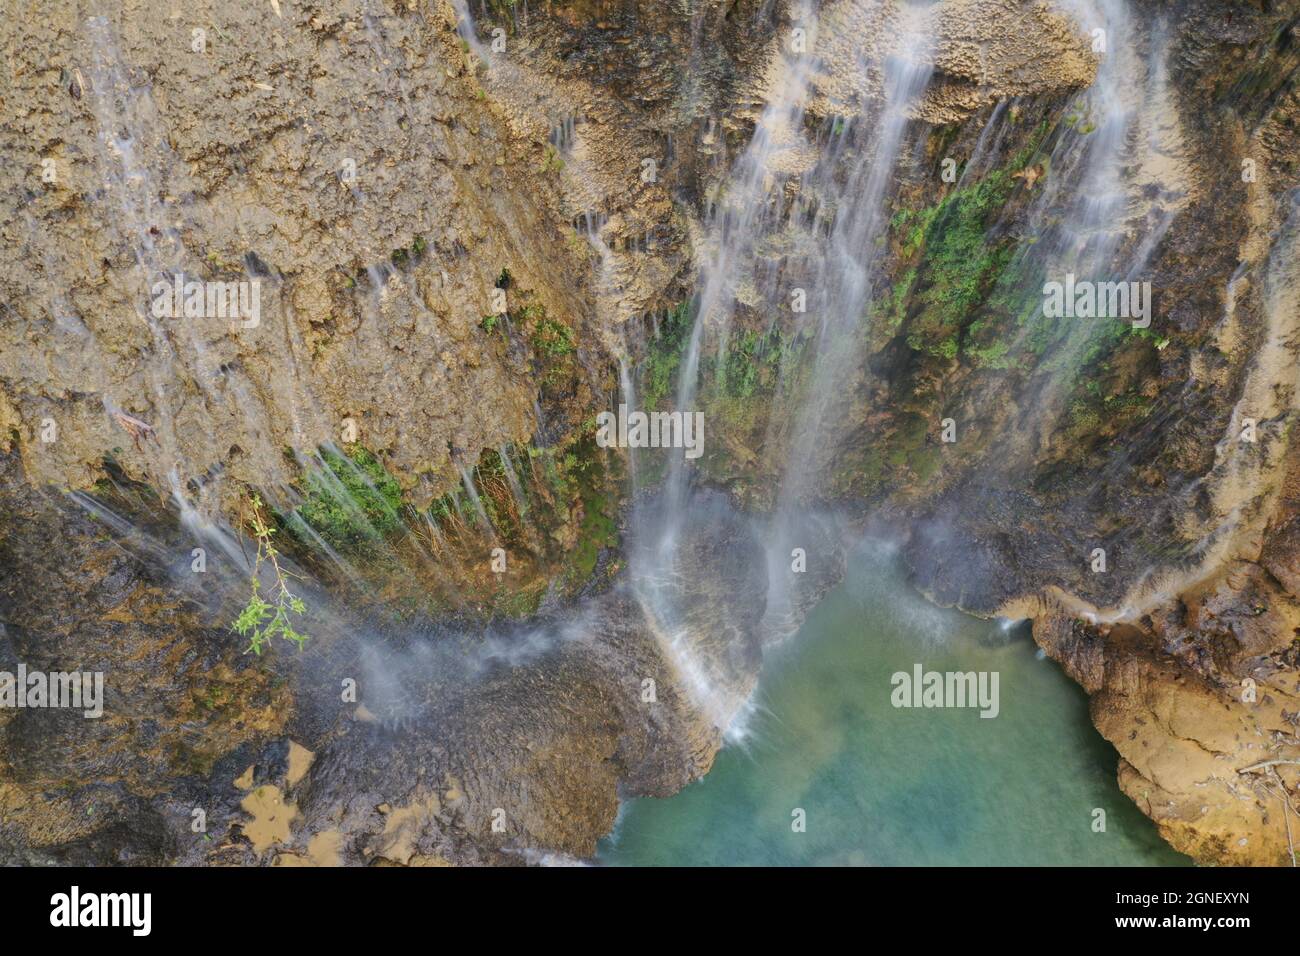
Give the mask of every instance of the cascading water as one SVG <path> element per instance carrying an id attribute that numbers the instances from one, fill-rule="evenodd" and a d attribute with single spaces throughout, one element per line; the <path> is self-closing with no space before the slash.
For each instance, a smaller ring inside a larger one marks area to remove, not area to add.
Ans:
<path id="1" fill-rule="evenodd" d="M 724 358 L 738 308 L 778 309 L 797 284 L 808 300 L 794 333 L 812 340 L 810 385 L 798 396 L 792 438 L 771 525 L 764 533 L 767 582 L 766 615 L 760 629 L 770 637 L 789 635 L 795 624 L 789 557 L 795 527 L 807 529 L 806 504 L 816 472 L 818 446 L 835 442 L 837 408 L 862 354 L 853 344 L 854 332 L 868 308 L 875 275 L 875 239 L 888 220 L 886 201 L 911 112 L 932 73 L 927 7 L 903 5 L 896 10 L 896 41 L 889 49 L 863 49 L 859 54 L 881 77 L 881 102 L 862 104 L 862 116 L 828 137 L 832 146 L 810 140 L 804 130 L 806 102 L 818 62 L 801 47 L 782 51 L 777 81 L 747 147 L 734 166 L 708 228 L 692 329 L 679 372 L 675 408 L 692 409 L 700 389 L 716 384 L 700 380 L 706 343 Z M 664 630 L 666 650 L 686 677 L 699 705 L 726 732 L 745 709 L 752 685 L 729 682 L 729 668 L 714 649 L 701 649 L 674 604 L 680 593 L 679 562 L 687 527 L 693 522 L 687 462 L 674 455 L 660 499 L 633 522 L 638 541 L 630 567 L 634 589 L 650 617 Z M 779 238 L 801 252 L 784 271 L 769 264 L 767 246 Z M 815 4 L 801 9 L 808 44 L 815 46 L 817 33 Z M 847 161 L 834 144 L 837 136 L 863 147 Z M 811 201 L 821 214 L 805 215 Z M 724 375 L 725 363 L 719 358 L 717 375 Z M 840 117 L 823 128 L 845 125 Z"/>
<path id="2" fill-rule="evenodd" d="M 1300 339 L 1300 257 L 1300 199 L 1296 200 L 1261 271 L 1265 324 L 1259 348 L 1255 349 L 1241 398 L 1234 404 L 1222 438 L 1214 446 L 1214 466 L 1204 475 L 1186 482 L 1180 496 L 1205 501 L 1205 518 L 1186 518 L 1188 535 L 1194 539 L 1192 562 L 1170 568 L 1155 564 L 1136 575 L 1120 601 L 1109 607 L 1097 608 L 1066 594 L 1057 598 L 1085 619 L 1102 623 L 1133 621 L 1160 604 L 1194 587 L 1229 562 L 1258 547 L 1258 538 L 1282 480 L 1283 435 L 1300 414 L 1300 378 L 1294 364 L 1294 350 Z M 1244 264 L 1228 283 L 1221 335 L 1236 335 L 1237 286 L 1246 280 Z"/>
<path id="3" fill-rule="evenodd" d="M 1109 543 L 1168 545 L 1173 520 L 1197 567 L 1124 566 L 1120 603 L 1063 598 L 1058 607 L 1094 623 L 1132 622 L 1224 561 L 1253 562 L 1282 494 L 1296 412 L 1297 212 L 1276 207 L 1277 185 L 1250 189 L 1249 232 L 1211 343 L 1187 333 L 1208 296 L 1179 303 L 1178 330 L 1042 322 L 1040 290 L 1052 278 L 1142 280 L 1150 268 L 1180 272 L 1196 221 L 1174 220 L 1206 182 L 1208 133 L 1185 115 L 1200 35 L 1124 0 L 1058 0 L 1017 10 L 1047 37 L 1005 46 L 969 18 L 1002 5 L 890 0 L 643 4 L 545 6 L 453 0 L 416 11 L 367 3 L 335 17 L 272 6 L 279 49 L 309 23 L 326 67 L 353 68 L 357 103 L 299 128 L 302 85 L 268 49 L 251 62 L 270 66 L 244 106 L 285 113 L 264 144 L 244 144 L 234 168 L 164 116 L 178 101 L 166 71 L 132 66 L 142 37 L 103 17 L 88 21 L 67 79 L 96 162 L 83 205 L 107 228 L 102 263 L 116 295 L 176 274 L 263 282 L 270 316 L 258 340 L 202 323 L 159 322 L 135 295 L 128 333 L 92 313 L 82 279 L 35 288 L 39 323 L 11 302 L 18 345 L 36 328 L 74 350 L 19 378 L 18 421 L 76 379 L 123 446 L 101 456 L 105 482 L 57 497 L 84 571 L 114 547 L 101 624 L 121 625 L 166 587 L 206 616 L 175 690 L 188 748 L 194 695 L 226 664 L 267 718 L 211 752 L 224 794 L 247 756 L 264 776 L 283 761 L 258 735 L 319 746 L 319 768 L 299 790 L 298 842 L 340 826 L 348 860 L 415 862 L 389 825 L 419 804 L 422 858 L 544 862 L 587 854 L 619 801 L 674 792 L 709 769 L 722 739 L 734 745 L 683 802 L 719 794 L 671 849 L 677 860 L 746 861 L 843 862 L 962 861 L 1000 852 L 993 802 L 1017 817 L 1004 862 L 1037 862 L 1038 842 L 1079 861 L 1156 858 L 1154 830 L 1125 802 L 1119 855 L 1079 822 L 1115 797 L 1114 755 L 1087 723 L 1085 696 L 1009 621 L 990 625 L 922 601 L 908 583 L 934 583 L 911 558 L 953 540 L 952 585 L 1004 573 L 1017 601 L 1068 562 L 1042 558 L 1077 525 Z M 1059 448 L 1097 365 L 1141 352 L 1142 366 L 1105 395 L 1118 396 L 1143 374 L 1162 403 L 1139 427 L 1084 435 L 1132 439 L 1092 467 Z M 1122 487 L 1173 417 L 1190 406 L 1208 466 L 1152 478 L 1193 505 L 1155 509 L 1113 529 L 1101 481 Z M 1003 674 L 1005 718 L 995 726 L 968 712 L 901 714 L 885 687 L 923 655 L 932 665 Z M 230 604 L 273 591 L 282 566 L 310 606 L 308 647 L 237 661 Z M 704 460 L 670 447 L 607 449 L 591 437 L 591 412 L 613 405 L 706 417 Z M 295 229 L 253 176 L 232 230 L 205 203 L 298 149 L 318 222 Z M 47 275 L 69 267 L 42 201 L 65 199 L 51 188 L 12 222 Z M 941 414 L 978 426 L 997 425 L 951 452 L 932 438 Z M 819 801 L 812 839 L 784 846 L 790 805 Z M 668 25 L 673 57 L 646 68 L 644 19 Z M 626 836 L 644 861 L 662 844 L 629 813 Z M 1037 780 L 1006 802 L 1003 782 L 1021 756 Z M 295 239 L 332 225 L 320 269 Z M 423 142 L 434 159 L 416 186 L 401 180 Z M 963 510 L 978 516 L 927 542 L 925 528 Z M 1235 390 L 1221 405 L 1188 401 L 1206 383 Z M 69 466 L 91 473 L 104 445 L 85 444 Z M 1189 361 L 1189 388 L 1167 388 L 1174 359 Z M 265 515 L 285 552 L 267 568 Z M 1004 551 L 975 571 L 962 562 L 983 547 Z M 5 493 L 0 504 L 21 517 L 32 498 Z M 451 223 L 430 223 L 425 184 Z M 335 75 L 305 71 L 324 100 Z M 0 426 L 11 422 L 10 389 L 0 393 Z M 1043 71 L 1044 49 L 1072 63 Z M 258 541 L 240 533 L 251 505 Z M 647 154 L 662 181 L 639 177 Z M 1239 440 L 1253 419 L 1259 444 Z"/>
<path id="4" fill-rule="evenodd" d="M 178 232 L 169 224 L 169 212 L 159 200 L 160 191 L 148 157 L 162 155 L 161 163 L 172 161 L 166 145 L 157 132 L 153 105 L 147 90 L 134 88 L 116 47 L 107 18 L 91 16 L 85 25 L 95 55 L 89 78 L 89 93 L 99 128 L 100 161 L 110 196 L 117 202 L 119 215 L 112 217 L 138 260 L 141 294 L 136 312 L 149 329 L 154 343 L 154 358 L 147 366 L 156 408 L 166 413 L 159 438 L 164 461 L 177 462 L 180 457 L 177 439 L 169 423 L 172 419 L 168 382 L 179 362 L 169 333 L 146 307 L 143 292 L 153 286 L 154 282 L 179 270 L 184 253 Z"/>
<path id="5" fill-rule="evenodd" d="M 719 338 L 724 341 L 735 292 L 735 278 L 762 232 L 764 220 L 770 211 L 773 182 L 769 172 L 773 155 L 790 145 L 790 138 L 798 133 L 812 63 L 810 57 L 782 52 L 780 78 L 749 143 L 730 175 L 727 198 L 714 210 L 706 262 L 701 274 L 694 321 L 677 380 L 676 408 L 692 410 L 699 383 L 700 364 L 706 329 L 717 324 Z M 698 708 L 723 732 L 730 729 L 749 695 L 749 687 L 728 688 L 723 664 L 691 644 L 703 636 L 691 633 L 680 604 L 684 586 L 677 566 L 682 553 L 682 531 L 692 519 L 689 498 L 689 474 L 684 460 L 673 455 L 663 491 L 653 507 L 640 506 L 633 520 L 635 538 L 630 565 L 631 585 L 668 658 L 673 661 Z"/>
<path id="6" fill-rule="evenodd" d="M 1006 489 L 1020 485 L 1057 446 L 1078 410 L 1081 389 L 1100 390 L 1094 359 L 1128 335 L 1144 335 L 1158 344 L 1167 340 L 1149 270 L 1158 246 L 1178 214 L 1186 207 L 1192 189 L 1186 169 L 1183 121 L 1170 93 L 1168 24 L 1158 17 L 1140 23 L 1123 0 L 1082 0 L 1060 4 L 1084 42 L 1090 44 L 1098 62 L 1095 82 L 1072 97 L 1061 115 L 1047 117 L 1039 143 L 1013 175 L 1029 198 L 1012 226 L 1000 210 L 986 226 L 985 241 L 995 247 L 1010 231 L 1015 240 L 988 296 L 990 323 L 1000 323 L 1007 311 L 1017 320 L 989 364 L 1007 373 L 1008 393 L 1016 410 L 1014 426 L 1000 429 L 978 461 L 970 463 L 961 507 L 967 515 L 1004 514 L 1011 505 Z M 1145 324 L 1135 314 L 1093 318 L 1048 316 L 1043 301 L 1049 285 L 1119 284 L 1136 289 L 1132 310 L 1143 293 L 1149 317 Z M 1106 482 L 1123 483 L 1140 447 L 1110 458 L 1103 481 L 1075 505 L 1082 511 L 1107 509 Z M 1166 509 L 1152 509 L 1142 521 L 1132 521 L 1106 541 L 1107 548 L 1128 548 L 1171 520 Z M 1004 171 L 975 167 L 991 136 L 987 127 L 982 131 L 956 193 L 974 196 Z M 934 548 L 952 541 L 949 513 L 943 512 L 926 527 Z M 992 115 L 1013 116 L 1022 106 L 1001 101 Z M 1153 423 L 1177 415 L 1175 408 L 1154 410 Z M 980 422 L 961 417 L 961 428 L 982 427 Z M 1064 540 L 1063 550 L 1079 548 L 1077 541 Z M 1092 525 L 1096 513 L 1078 523 Z"/>
<path id="7" fill-rule="evenodd" d="M 928 83 L 932 72 L 925 7 L 903 7 L 898 22 L 898 45 L 887 54 L 882 66 L 884 98 L 874 117 L 863 121 L 872 150 L 854 162 L 840 187 L 835 168 L 836 150 L 827 153 L 831 167 L 823 173 L 820 166 L 804 176 L 803 188 L 817 196 L 821 204 L 835 211 L 828 238 L 819 242 L 814 234 L 808 260 L 796 267 L 809 293 L 808 309 L 794 335 L 809 338 L 812 351 L 810 376 L 793 419 L 793 434 L 770 527 L 768 551 L 769 585 L 767 626 L 773 635 L 788 636 L 796 624 L 788 561 L 806 522 L 801 506 L 814 492 L 826 456 L 823 449 L 833 448 L 844 434 L 852 382 L 863 359 L 861 321 L 870 311 L 872 290 L 878 279 L 877 240 L 888 220 L 887 198 L 912 108 Z M 839 136 L 854 136 L 852 120 Z"/>

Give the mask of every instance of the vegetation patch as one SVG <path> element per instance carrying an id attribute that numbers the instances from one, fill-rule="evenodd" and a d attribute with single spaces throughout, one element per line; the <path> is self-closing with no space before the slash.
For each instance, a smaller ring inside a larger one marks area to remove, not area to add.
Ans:
<path id="1" fill-rule="evenodd" d="M 1016 183 L 1009 172 L 998 169 L 974 185 L 953 191 L 938 204 L 914 217 L 904 216 L 900 224 L 909 230 L 903 244 L 904 254 L 917 248 L 922 260 L 901 294 L 905 296 L 916 287 L 906 341 L 914 349 L 952 361 L 958 354 L 961 334 L 974 309 L 984 301 L 993 283 L 1010 262 L 1015 247 L 1009 239 L 998 240 L 988 237 L 988 223 L 993 214 L 1001 210 Z M 890 304 L 895 316 L 900 312 L 899 304 Z"/>
<path id="2" fill-rule="evenodd" d="M 578 495 L 583 507 L 583 515 L 578 531 L 578 539 L 569 559 L 567 582 L 570 587 L 578 587 L 591 578 L 601 551 L 618 543 L 617 528 L 615 518 L 617 505 L 607 488 L 606 476 L 593 439 L 585 439 L 579 447 L 582 456 L 577 456 L 569 471 L 577 485 Z"/>
<path id="3" fill-rule="evenodd" d="M 569 326 L 549 317 L 540 306 L 529 307 L 539 310 L 533 329 L 531 339 L 534 348 L 542 355 L 548 358 L 558 358 L 570 355 L 575 351 L 573 331 Z M 528 315 L 527 308 L 523 314 Z"/>
<path id="4" fill-rule="evenodd" d="M 679 367 L 690 334 L 690 303 L 686 301 L 671 309 L 660 327 L 659 335 L 649 343 L 647 354 L 641 365 L 640 373 L 642 402 L 646 411 L 659 409 L 665 398 L 670 395 L 675 384 Z"/>
<path id="5" fill-rule="evenodd" d="M 302 616 L 306 611 L 305 602 L 290 590 L 289 580 L 294 576 L 282 567 L 279 560 L 280 554 L 271 541 L 276 531 L 264 513 L 261 499 L 255 495 L 250 500 L 246 524 L 253 534 L 257 549 L 250 577 L 250 596 L 230 628 L 250 642 L 246 651 L 259 655 L 278 636 L 293 643 L 301 650 L 309 636 L 295 629 L 291 616 Z M 268 594 L 264 595 L 260 576 L 264 568 L 269 569 L 273 579 Z"/>
<path id="6" fill-rule="evenodd" d="M 976 368 L 1008 368 L 1015 365 L 1010 342 L 998 340 L 1008 327 L 1007 314 L 1027 321 L 1029 308 L 1041 313 L 1041 297 L 1025 297 L 1026 282 L 1035 287 L 1031 258 L 1032 239 L 1021 239 L 999 225 L 1023 180 L 1027 190 L 1048 174 L 1048 159 L 1040 153 L 1052 128 L 1046 118 L 1030 133 L 1027 144 L 1005 167 L 991 171 L 977 182 L 952 190 L 935 205 L 919 210 L 902 209 L 891 218 L 891 230 L 901 263 L 895 281 L 873 306 L 872 326 L 892 335 L 905 328 L 907 344 L 915 351 L 951 362 L 964 354 Z"/>
<path id="7" fill-rule="evenodd" d="M 303 480 L 304 500 L 294 511 L 288 523 L 293 528 L 296 519 L 308 525 L 330 546 L 343 553 L 370 553 L 383 537 L 401 528 L 401 487 L 373 454 L 361 446 L 355 446 L 349 455 L 330 449 L 323 449 L 320 455 L 324 466 L 307 473 Z"/>
<path id="8" fill-rule="evenodd" d="M 769 392 L 774 388 L 786 350 L 786 342 L 780 328 L 773 327 L 766 335 L 755 330 L 744 330 L 734 338 L 722 363 L 721 388 L 724 396 L 735 399 L 748 399 L 759 393 Z"/>

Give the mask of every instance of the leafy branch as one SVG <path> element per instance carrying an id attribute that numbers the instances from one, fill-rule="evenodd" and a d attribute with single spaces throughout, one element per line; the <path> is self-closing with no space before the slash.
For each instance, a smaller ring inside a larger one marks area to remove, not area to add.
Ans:
<path id="1" fill-rule="evenodd" d="M 265 518 L 261 498 L 254 494 L 251 500 L 251 515 L 247 522 L 257 543 L 257 551 L 250 579 L 251 591 L 248 601 L 230 628 L 250 641 L 247 650 L 260 656 L 265 646 L 278 636 L 295 643 L 300 650 L 309 636 L 293 628 L 289 614 L 303 615 L 307 609 L 301 598 L 291 592 L 287 581 L 295 575 L 283 569 L 278 560 L 280 553 L 272 544 L 272 537 L 276 530 Z M 265 563 L 274 571 L 273 603 L 262 597 L 260 573 Z"/>

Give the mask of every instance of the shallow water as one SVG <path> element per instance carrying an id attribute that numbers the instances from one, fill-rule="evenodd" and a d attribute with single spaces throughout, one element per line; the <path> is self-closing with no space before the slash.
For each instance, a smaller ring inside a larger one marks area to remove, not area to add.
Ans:
<path id="1" fill-rule="evenodd" d="M 1116 753 L 1089 723 L 1085 694 L 1052 661 L 1040 657 L 1025 627 L 1010 629 L 931 606 L 907 587 L 889 550 L 873 545 L 858 551 L 844 582 L 819 605 L 797 636 L 769 655 L 745 738 L 722 752 L 707 777 L 670 799 L 637 799 L 626 804 L 613 834 L 601 844 L 597 860 L 610 865 L 1175 865 L 1188 861 L 1167 847 L 1115 783 Z M 999 716 L 987 720 L 975 709 L 901 709 L 891 705 L 891 676 L 918 663 L 930 671 L 997 671 L 999 675 Z M 1093 831 L 1094 808 L 1106 810 L 1105 832 Z M 791 829 L 797 807 L 806 813 L 806 832 Z"/>

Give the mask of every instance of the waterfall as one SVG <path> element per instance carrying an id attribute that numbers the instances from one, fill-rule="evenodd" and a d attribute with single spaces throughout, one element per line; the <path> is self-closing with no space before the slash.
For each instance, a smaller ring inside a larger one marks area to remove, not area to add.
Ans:
<path id="1" fill-rule="evenodd" d="M 1193 548 L 1197 559 L 1184 568 L 1149 567 L 1140 573 L 1114 606 L 1097 607 L 1061 591 L 1054 592 L 1064 606 L 1096 623 L 1136 620 L 1154 608 L 1208 579 L 1227 563 L 1251 552 L 1271 515 L 1285 474 L 1286 434 L 1300 416 L 1300 375 L 1296 371 L 1295 350 L 1300 342 L 1300 201 L 1297 195 L 1260 272 L 1265 323 L 1260 344 L 1252 355 L 1240 399 L 1234 404 L 1222 437 L 1214 447 L 1214 464 L 1207 473 L 1186 483 L 1177 493 L 1178 499 L 1205 501 L 1209 513 Z M 1238 287 L 1248 280 L 1245 262 L 1228 283 L 1221 336 L 1229 339 L 1237 334 Z M 1244 438 L 1247 418 L 1254 423 L 1254 437 Z"/>
<path id="2" fill-rule="evenodd" d="M 508 454 L 509 448 L 504 445 L 497 449 L 498 454 L 512 497 L 522 519 L 527 511 L 527 501 L 524 491 Z"/>
<path id="3" fill-rule="evenodd" d="M 471 502 L 480 526 L 495 539 L 495 534 L 481 497 L 476 489 L 473 475 L 469 469 L 462 465 L 459 469 L 463 486 Z"/>
<path id="4" fill-rule="evenodd" d="M 122 238 L 134 251 L 141 280 L 141 294 L 136 312 L 142 322 L 150 329 L 155 355 L 146 365 L 155 417 L 165 465 L 181 458 L 172 422 L 168 383 L 179 363 L 170 335 L 144 304 L 144 293 L 157 279 L 179 269 L 184 253 L 177 230 L 165 225 L 171 218 L 160 199 L 162 192 L 151 158 L 170 163 L 171 157 L 163 136 L 155 129 L 157 118 L 147 91 L 133 87 L 127 67 L 120 56 L 106 17 L 88 17 L 86 25 L 94 57 L 89 70 L 89 97 L 98 126 L 99 166 L 106 183 L 108 196 L 116 199 L 118 215 L 114 219 Z"/>
<path id="5" fill-rule="evenodd" d="M 1034 200 L 1027 218 L 1028 230 L 1041 241 L 1018 248 L 1009 275 L 1020 277 L 1027 292 L 1036 297 L 1039 283 L 1031 279 L 1058 280 L 1068 274 L 1091 280 L 1138 280 L 1185 198 L 1189 188 L 1180 165 L 1181 140 L 1178 112 L 1169 94 L 1165 26 L 1157 20 L 1145 41 L 1124 0 L 1063 0 L 1062 7 L 1075 21 L 1081 34 L 1101 46 L 1096 81 L 1069 103 L 1067 125 L 1048 159 L 1050 174 Z M 1079 322 L 1062 325 L 1064 337 L 1043 367 L 1042 391 L 1030 404 L 1050 409 L 1071 380 L 1069 374 L 1096 331 L 1093 323 Z M 1055 415 L 1041 414 L 1042 425 L 1050 428 Z M 1020 347 L 1026 333 L 1022 331 L 1011 347 Z"/>
<path id="6" fill-rule="evenodd" d="M 714 326 L 721 352 L 727 340 L 738 280 L 752 259 L 755 242 L 770 231 L 780 212 L 778 183 L 774 173 L 776 156 L 797 147 L 796 138 L 802 125 L 808 86 L 814 67 L 812 56 L 782 50 L 777 85 L 758 121 L 750 141 L 729 175 L 724 198 L 714 207 L 705 242 L 694 325 L 681 369 L 676 396 L 677 408 L 692 408 L 698 386 L 698 376 L 705 329 Z"/>
<path id="7" fill-rule="evenodd" d="M 456 17 L 455 28 L 470 50 L 477 59 L 486 65 L 492 63 L 487 49 L 478 38 L 474 18 L 469 9 L 468 0 L 451 0 Z"/>
<path id="8" fill-rule="evenodd" d="M 768 593 L 762 629 L 768 640 L 789 634 L 796 620 L 798 575 L 790 572 L 792 549 L 807 545 L 808 512 L 855 417 L 851 406 L 863 375 L 874 294 L 886 283 L 883 249 L 900 165 L 910 162 L 909 133 L 934 68 L 935 7 L 884 1 L 875 10 L 889 25 L 887 38 L 866 38 L 857 53 L 861 71 L 877 80 L 878 96 L 817 124 L 807 118 L 808 102 L 818 90 L 820 60 L 782 46 L 769 73 L 773 77 L 750 139 L 706 209 L 692 325 L 679 368 L 674 408 L 688 411 L 726 386 L 727 355 L 740 323 L 781 330 L 802 347 L 789 357 L 782 352 L 764 448 L 779 459 L 773 509 L 763 532 Z M 1168 90 L 1167 39 L 1163 22 L 1140 31 L 1124 0 L 1068 0 L 1063 6 L 1099 48 L 1097 81 L 1069 102 L 1070 127 L 1061 132 L 1044 164 L 1052 173 L 1030 198 L 1025 220 L 1037 240 L 1019 244 L 1005 278 L 1017 296 L 1037 298 L 1043 279 L 1069 273 L 1093 279 L 1138 280 L 1185 198 L 1179 121 Z M 665 629 L 667 649 L 708 713 L 741 713 L 718 704 L 727 694 L 725 664 L 680 627 L 679 558 L 694 534 L 690 463 L 672 455 L 658 509 L 641 509 L 632 526 L 640 544 L 630 574 L 649 612 Z M 1037 427 L 1051 429 L 1098 326 L 1085 322 L 1055 326 L 1050 352 L 1025 378 L 1019 406 L 1037 410 Z M 979 166 L 1000 147 L 1009 100 L 994 104 L 962 176 L 975 183 L 986 175 Z M 994 473 L 1028 463 L 1034 447 L 1009 436 L 981 469 Z M 820 11 L 809 3 L 793 14 L 816 51 Z M 791 301 L 796 292 L 804 297 L 802 310 Z M 1015 348 L 1027 332 L 1015 332 Z"/>
<path id="9" fill-rule="evenodd" d="M 844 430 L 846 397 L 864 357 L 860 324 L 869 313 L 871 292 L 879 271 L 875 241 L 887 224 L 889 188 L 912 106 L 926 88 L 932 72 L 928 36 L 919 8 L 906 8 L 899 46 L 884 64 L 884 100 L 874 118 L 862 117 L 874 149 L 856 162 L 839 190 L 833 170 L 827 170 L 821 192 L 837 211 L 830 234 L 810 257 L 807 288 L 819 294 L 810 296 L 806 317 L 813 346 L 811 381 L 793 416 L 793 435 L 767 537 L 768 602 L 764 628 L 773 637 L 785 637 L 797 627 L 790 560 L 793 549 L 809 542 L 799 539 L 803 504 L 814 492 L 826 457 L 821 450 L 835 447 Z M 809 178 L 822 175 L 819 168 Z"/>
<path id="10" fill-rule="evenodd" d="M 1124 0 L 1067 0 L 1060 4 L 1082 37 L 1101 47 L 1095 83 L 1070 98 L 1063 122 L 1046 139 L 1053 143 L 1044 158 L 1034 160 L 1045 176 L 1032 194 L 1023 219 L 1028 240 L 1018 243 L 991 296 L 1023 315 L 1006 349 L 1015 371 L 1012 399 L 1019 412 L 1014 426 L 998 434 L 969 473 L 963 507 L 969 515 L 1001 515 L 1007 506 L 1007 488 L 1029 472 L 1064 426 L 1090 355 L 1107 336 L 1129 334 L 1122 318 L 1069 320 L 1043 319 L 1042 284 L 1072 275 L 1081 280 L 1139 282 L 1150 277 L 1147 271 L 1159 244 L 1190 195 L 1180 114 L 1169 89 L 1167 24 L 1158 16 L 1140 24 Z M 1103 480 L 1117 487 L 1127 480 L 1132 450 L 1111 456 Z M 1149 530 L 1140 522 L 1118 531 L 1114 540 L 1139 540 Z M 1095 494 L 1076 503 L 1081 510 L 1103 506 L 1104 488 L 1100 484 Z M 1151 523 L 1168 520 L 1167 509 L 1152 509 Z M 935 522 L 937 541 L 949 534 L 941 518 Z M 1158 310 L 1147 334 L 1161 335 Z"/>
<path id="11" fill-rule="evenodd" d="M 620 399 L 630 409 L 637 409 L 637 403 L 635 385 L 630 371 L 626 353 L 620 353 L 618 360 L 619 366 Z M 635 500 L 638 487 L 638 453 L 636 448 L 629 448 L 628 453 L 630 484 L 630 497 Z"/>
<path id="12" fill-rule="evenodd" d="M 894 18 L 893 44 L 858 51 L 865 68 L 880 76 L 880 100 L 862 104 L 860 115 L 823 125 L 824 142 L 806 132 L 806 107 L 820 63 L 815 54 L 819 15 L 815 4 L 806 4 L 796 13 L 807 47 L 783 46 L 775 65 L 776 76 L 749 143 L 728 174 L 720 198 L 708 210 L 692 327 L 679 369 L 674 407 L 692 411 L 702 388 L 717 387 L 724 371 L 733 324 L 744 307 L 774 313 L 787 306 L 794 285 L 807 293 L 807 311 L 796 314 L 796 333 L 813 343 L 811 383 L 806 394 L 797 396 L 792 440 L 787 450 L 775 512 L 764 536 L 768 590 L 762 631 L 785 637 L 794 618 L 789 557 L 790 538 L 818 474 L 820 448 L 835 441 L 837 408 L 862 358 L 859 329 L 878 275 L 877 237 L 888 224 L 887 208 L 894 170 L 915 104 L 928 85 L 933 68 L 928 7 L 883 3 L 876 6 Z M 658 503 L 636 510 L 630 575 L 633 589 L 698 708 L 731 737 L 743 734 L 751 687 L 731 682 L 727 652 L 691 630 L 691 614 L 683 608 L 683 552 L 691 549 L 699 519 L 690 490 L 690 470 L 682 457 L 673 455 Z M 784 235 L 800 252 L 786 268 L 774 268 L 765 245 Z M 717 355 L 718 373 L 710 383 L 700 374 L 708 347 Z M 783 415 L 789 411 L 774 401 L 772 413 Z M 842 146 L 851 139 L 857 150 Z"/>
<path id="13" fill-rule="evenodd" d="M 873 281 L 878 277 L 877 240 L 888 221 L 889 188 L 912 106 L 927 86 L 933 69 L 924 8 L 904 7 L 898 47 L 883 62 L 884 98 L 866 138 L 874 147 L 852 165 L 842 188 L 837 185 L 833 169 L 826 170 L 820 192 L 836 211 L 828 239 L 810 256 L 808 277 L 809 309 L 804 315 L 815 348 L 810 389 L 795 417 L 794 440 L 787 458 L 778 513 L 785 512 L 811 493 L 819 462 L 818 447 L 829 447 L 842 432 L 835 425 L 847 388 L 863 358 L 859 327 L 869 308 Z M 822 178 L 822 163 L 807 178 Z"/>

